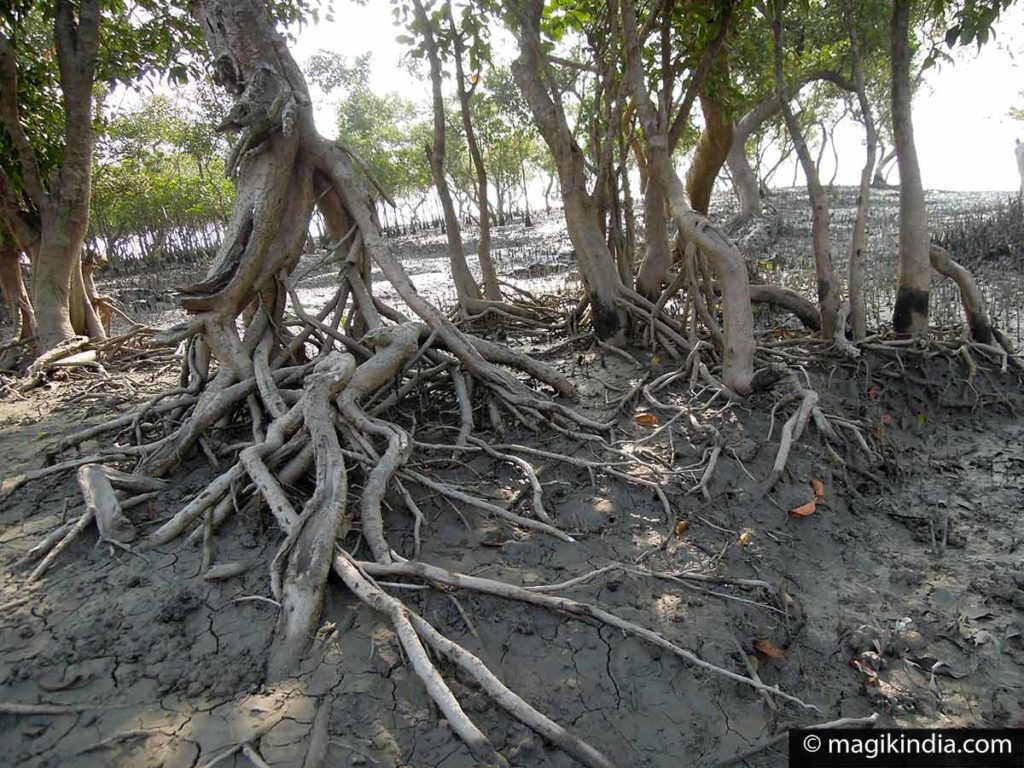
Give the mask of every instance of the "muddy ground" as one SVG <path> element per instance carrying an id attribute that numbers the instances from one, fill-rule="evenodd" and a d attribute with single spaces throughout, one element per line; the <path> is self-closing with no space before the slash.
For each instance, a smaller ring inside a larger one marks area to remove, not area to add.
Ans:
<path id="1" fill-rule="evenodd" d="M 710 485 L 710 500 L 691 492 L 708 441 L 685 427 L 669 441 L 640 442 L 653 428 L 636 423 L 632 407 L 620 417 L 619 446 L 664 467 L 664 488 L 680 526 L 675 529 L 653 493 L 605 476 L 539 460 L 548 513 L 579 539 L 573 546 L 419 495 L 428 519 L 421 558 L 436 565 L 525 585 L 560 582 L 612 563 L 639 564 L 653 573 L 696 572 L 718 580 L 699 582 L 612 571 L 565 592 L 653 629 L 716 665 L 744 674 L 746 655 L 764 680 L 817 707 L 818 712 L 778 700 L 770 708 L 756 691 L 703 671 L 605 626 L 473 593 L 401 590 L 399 594 L 443 632 L 472 650 L 525 699 L 608 754 L 619 766 L 711 765 L 788 726 L 879 713 L 884 724 L 907 726 L 1005 726 L 1024 714 L 1024 397 L 1018 379 L 994 371 L 968 383 L 959 361 L 876 352 L 855 367 L 830 358 L 805 366 L 827 412 L 861 422 L 877 462 L 851 446 L 848 469 L 830 461 L 813 427 L 794 450 L 787 473 L 769 496 L 758 492 L 775 456 L 782 412 L 767 439 L 776 392 L 762 393 L 737 406 L 697 398 L 698 417 L 721 431 L 726 449 Z M 254 598 L 270 596 L 267 568 L 280 539 L 266 515 L 230 521 L 217 537 L 217 561 L 252 560 L 252 571 L 214 585 L 200 579 L 201 552 L 185 543 L 135 554 L 97 544 L 94 532 L 83 536 L 39 583 L 29 584 L 16 562 L 45 535 L 83 510 L 72 476 L 38 480 L 2 499 L 0 521 L 0 703 L 58 704 L 81 711 L 43 715 L 0 715 L 0 766 L 201 766 L 238 742 L 251 741 L 269 766 L 301 766 L 315 716 L 330 718 L 328 766 L 474 766 L 405 663 L 388 622 L 337 588 L 331 591 L 320 641 L 308 664 L 293 679 L 263 685 L 275 607 Z M 43 463 L 63 435 L 107 419 L 167 385 L 168 372 L 145 371 L 117 384 L 77 375 L 26 395 L 0 400 L 0 472 L 8 478 Z M 511 719 L 450 669 L 441 667 L 468 711 L 514 766 L 571 766 L 572 760 Z M 620 359 L 583 349 L 552 363 L 573 375 L 580 389 L 579 408 L 605 416 L 644 372 Z M 414 458 L 435 474 L 506 504 L 521 490 L 522 477 L 488 458 L 419 453 Z M 175 475 L 173 488 L 131 515 L 141 527 L 153 525 L 174 513 L 213 476 L 204 458 L 195 457 Z M 509 441 L 595 458 L 587 447 L 553 436 L 517 433 Z M 399 510 L 386 515 L 396 550 L 412 553 L 412 525 Z M 808 518 L 786 514 L 812 498 L 811 479 L 822 481 L 825 495 Z M 785 765 L 785 746 L 748 759 L 749 765 Z M 798 253 L 795 233 L 783 230 L 773 249 Z M 441 401 L 433 423 L 456 423 L 452 404 Z M 689 404 L 690 392 L 666 392 L 667 403 Z M 251 765 L 241 753 L 218 764 Z M 557 340 L 536 337 L 527 342 L 541 349 Z M 756 580 L 768 586 L 745 587 L 734 580 Z"/>

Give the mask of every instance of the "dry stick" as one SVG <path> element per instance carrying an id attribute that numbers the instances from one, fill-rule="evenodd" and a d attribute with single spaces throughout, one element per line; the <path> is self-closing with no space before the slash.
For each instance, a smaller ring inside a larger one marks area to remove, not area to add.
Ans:
<path id="1" fill-rule="evenodd" d="M 118 449 L 110 452 L 103 452 L 76 459 L 63 462 L 39 469 L 29 470 L 21 474 L 4 478 L 0 484 L 0 501 L 4 498 L 29 482 L 80 467 L 89 464 L 122 460 L 138 454 L 139 449 Z"/>
<path id="2" fill-rule="evenodd" d="M 415 576 L 426 580 L 524 602 L 567 613 L 577 617 L 588 617 L 617 628 L 628 634 L 638 637 L 683 659 L 694 666 L 758 690 L 763 690 L 808 709 L 818 710 L 816 706 L 807 704 L 798 698 L 782 691 L 777 687 L 771 687 L 703 660 L 692 652 L 676 645 L 658 633 L 629 621 L 596 606 L 561 597 L 551 596 L 501 582 L 480 577 L 470 576 L 423 563 L 396 563 L 388 565 L 360 562 L 359 566 L 372 576 Z"/>
<path id="3" fill-rule="evenodd" d="M 454 367 L 448 370 L 459 407 L 460 425 L 455 444 L 457 449 L 466 446 L 474 425 L 472 405 L 466 380 L 460 371 Z"/>
<path id="4" fill-rule="evenodd" d="M 75 522 L 69 522 L 59 526 L 48 534 L 16 563 L 15 568 L 23 568 L 47 554 L 74 526 Z"/>
<path id="5" fill-rule="evenodd" d="M 539 519 L 550 524 L 554 522 L 544 509 L 542 501 L 543 495 L 543 490 L 536 473 L 531 464 L 522 458 L 496 451 L 484 441 L 474 438 L 470 438 L 470 442 L 483 449 L 483 451 L 496 458 L 513 464 L 520 468 L 526 476 L 532 491 L 532 505 L 534 513 Z"/>
<path id="6" fill-rule="evenodd" d="M 728 758 L 713 764 L 711 768 L 724 768 L 746 759 L 787 740 L 789 736 L 788 730 L 762 741 Z M 873 725 L 879 720 L 879 713 L 873 713 L 869 716 L 861 718 L 843 718 L 823 723 L 805 726 L 805 730 L 817 730 L 846 727 L 861 727 Z"/>
<path id="7" fill-rule="evenodd" d="M 792 445 L 799 440 L 810 417 L 812 409 L 816 406 L 818 399 L 817 393 L 812 390 L 804 390 L 800 407 L 787 421 L 783 427 L 780 439 L 780 443 L 774 464 L 762 490 L 762 495 L 770 492 L 781 476 L 784 471 Z"/>
<path id="8" fill-rule="evenodd" d="M 755 666 L 752 662 L 735 635 L 730 636 L 736 650 L 744 664 L 751 678 L 762 683 Z M 764 690 L 758 692 L 768 708 L 773 712 L 778 712 L 778 707 L 775 701 Z"/>
<path id="9" fill-rule="evenodd" d="M 67 705 L 45 704 L 30 704 L 10 702 L 0 702 L 0 714 L 17 715 L 54 715 L 77 714 L 84 712 L 106 710 L 120 708 L 136 707 L 138 705 Z"/>
<path id="10" fill-rule="evenodd" d="M 95 515 L 95 508 L 88 507 L 70 530 L 40 562 L 28 577 L 29 582 L 35 581 L 42 577 L 60 554 L 71 545 L 74 541 L 90 524 L 93 520 Z"/>
<path id="11" fill-rule="evenodd" d="M 350 590 L 362 601 L 390 618 L 411 665 L 426 687 L 428 693 L 445 716 L 452 728 L 468 747 L 475 758 L 490 764 L 507 765 L 507 761 L 495 750 L 486 737 L 463 711 L 458 701 L 430 660 L 411 621 L 411 613 L 400 601 L 386 593 L 367 579 L 347 553 L 341 552 L 334 557 L 333 564 L 334 570 Z"/>
<path id="12" fill-rule="evenodd" d="M 575 543 L 575 539 L 570 535 L 551 525 L 520 516 L 503 508 L 464 493 L 409 469 L 405 469 L 402 473 L 407 478 L 449 497 L 461 501 L 465 504 L 476 507 L 519 526 L 539 531 L 555 537 L 570 543 Z"/>

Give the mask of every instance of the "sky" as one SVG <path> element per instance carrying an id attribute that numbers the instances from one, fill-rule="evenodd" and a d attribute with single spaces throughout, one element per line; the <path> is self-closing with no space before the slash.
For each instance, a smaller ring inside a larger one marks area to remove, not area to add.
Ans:
<path id="1" fill-rule="evenodd" d="M 978 53 L 973 47 L 954 52 L 955 63 L 942 63 L 929 72 L 915 99 L 913 117 L 918 154 L 925 188 L 948 190 L 1017 190 L 1021 183 L 1014 155 L 1014 140 L 1024 137 L 1024 123 L 1007 116 L 1011 106 L 1024 107 L 1024 4 L 1015 4 L 1002 17 L 997 27 L 997 37 Z M 318 49 L 335 51 L 350 59 L 368 51 L 374 55 L 370 84 L 381 91 L 394 91 L 426 106 L 429 98 L 429 83 L 412 75 L 401 63 L 405 48 L 395 40 L 399 30 L 393 26 L 390 3 L 374 0 L 361 7 L 345 0 L 336 0 L 334 22 L 321 21 L 300 31 L 293 51 L 301 65 Z M 840 157 L 836 184 L 857 185 L 864 160 L 863 135 L 860 125 L 846 124 L 836 130 L 836 145 Z M 334 115 L 326 103 L 317 110 L 318 127 L 327 135 L 334 133 Z M 794 175 L 793 167 L 782 166 L 773 181 L 781 185 L 791 185 Z M 826 181 L 832 177 L 834 166 L 830 149 L 826 152 L 821 175 Z"/>

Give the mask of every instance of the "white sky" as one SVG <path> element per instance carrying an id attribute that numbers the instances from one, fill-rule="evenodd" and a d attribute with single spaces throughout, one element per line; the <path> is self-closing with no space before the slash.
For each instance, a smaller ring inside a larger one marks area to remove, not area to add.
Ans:
<path id="1" fill-rule="evenodd" d="M 1024 106 L 1024 6 L 1017 4 L 1004 14 L 997 27 L 997 37 L 976 54 L 973 48 L 956 51 L 954 64 L 944 63 L 930 71 L 914 102 L 915 135 L 925 187 L 932 189 L 967 190 L 1016 190 L 1021 185 L 1014 155 L 1014 138 L 1024 138 L 1024 124 L 1007 117 L 1010 106 Z M 394 91 L 426 106 L 429 98 L 429 81 L 412 76 L 400 62 L 405 48 L 394 40 L 400 31 L 393 26 L 390 3 L 373 0 L 363 7 L 341 0 L 335 4 L 335 22 L 306 27 L 299 35 L 294 54 L 301 65 L 319 48 L 338 52 L 350 59 L 367 51 L 373 52 L 372 86 L 382 91 Z M 863 160 L 862 131 L 857 125 L 836 131 L 840 160 L 836 184 L 857 184 Z M 335 130 L 333 110 L 320 108 L 317 117 L 320 129 L 329 135 Z M 786 186 L 793 180 L 793 171 L 784 167 L 778 171 L 774 182 Z M 831 152 L 827 150 L 822 173 L 825 181 L 832 176 Z"/>

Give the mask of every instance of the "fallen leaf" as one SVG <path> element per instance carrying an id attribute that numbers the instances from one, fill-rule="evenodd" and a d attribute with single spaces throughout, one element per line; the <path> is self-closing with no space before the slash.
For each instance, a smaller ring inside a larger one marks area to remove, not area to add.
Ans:
<path id="1" fill-rule="evenodd" d="M 786 651 L 773 643 L 765 640 L 758 640 L 752 644 L 754 649 L 767 656 L 773 659 L 780 660 L 784 660 L 787 656 Z"/>
<path id="2" fill-rule="evenodd" d="M 879 685 L 878 673 L 868 662 L 858 656 L 854 656 L 850 662 L 850 666 L 858 670 L 864 677 L 864 681 L 865 685 L 875 687 Z"/>
<path id="3" fill-rule="evenodd" d="M 656 414 L 650 413 L 640 413 L 634 416 L 634 421 L 637 425 L 647 427 L 653 427 L 658 425 L 659 420 Z"/>
<path id="4" fill-rule="evenodd" d="M 789 515 L 793 517 L 806 517 L 814 513 L 816 507 L 817 499 L 812 499 L 812 500 L 804 504 L 789 510 Z"/>
<path id="5" fill-rule="evenodd" d="M 754 533 L 753 529 L 749 528 L 746 528 L 741 531 L 737 543 L 740 547 L 745 547 L 752 541 Z"/>
<path id="6" fill-rule="evenodd" d="M 676 524 L 675 529 L 675 536 L 683 536 L 690 526 L 689 522 L 685 520 L 681 520 Z"/>
<path id="7" fill-rule="evenodd" d="M 824 498 L 825 494 L 825 489 L 823 483 L 819 480 L 813 477 L 810 482 L 815 494 L 816 499 L 820 500 Z"/>

